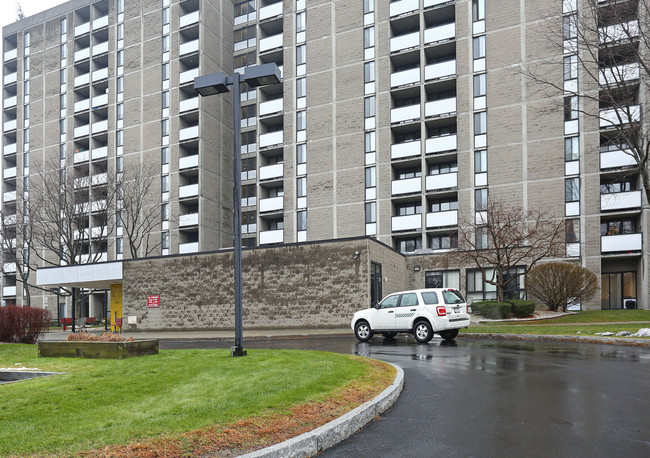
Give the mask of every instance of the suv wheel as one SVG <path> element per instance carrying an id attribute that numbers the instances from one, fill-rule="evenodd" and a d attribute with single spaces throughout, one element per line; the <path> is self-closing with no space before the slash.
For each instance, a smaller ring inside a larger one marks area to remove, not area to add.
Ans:
<path id="1" fill-rule="evenodd" d="M 428 322 L 424 321 L 420 321 L 415 324 L 413 329 L 413 333 L 414 337 L 418 342 L 422 343 L 426 343 L 430 341 L 433 336 L 433 332 L 431 326 Z"/>
<path id="2" fill-rule="evenodd" d="M 439 334 L 443 339 L 448 341 L 452 340 L 458 335 L 459 331 L 458 329 L 450 329 L 452 330 L 447 330 L 439 332 Z"/>
<path id="3" fill-rule="evenodd" d="M 360 321 L 355 324 L 354 332 L 355 330 L 355 335 L 357 339 L 364 342 L 369 340 L 373 337 L 373 333 L 369 325 L 366 321 Z"/>

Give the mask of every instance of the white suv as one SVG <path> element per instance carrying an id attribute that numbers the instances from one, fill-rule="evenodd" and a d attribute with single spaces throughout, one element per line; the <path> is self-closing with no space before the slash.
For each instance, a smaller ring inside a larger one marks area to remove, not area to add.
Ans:
<path id="1" fill-rule="evenodd" d="M 387 296 L 373 308 L 365 309 L 355 313 L 351 325 L 356 337 L 362 341 L 369 341 L 376 332 L 380 332 L 387 338 L 392 338 L 399 332 L 412 333 L 417 341 L 423 343 L 429 342 L 435 333 L 439 334 L 444 340 L 453 340 L 458 334 L 459 329 L 470 326 L 470 319 L 465 300 L 459 290 L 446 288 L 434 288 L 399 292 Z"/>

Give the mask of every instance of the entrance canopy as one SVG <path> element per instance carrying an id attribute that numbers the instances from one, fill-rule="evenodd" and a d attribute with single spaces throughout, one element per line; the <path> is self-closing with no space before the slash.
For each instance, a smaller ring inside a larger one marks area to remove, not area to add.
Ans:
<path id="1" fill-rule="evenodd" d="M 122 284 L 122 261 L 115 262 L 109 262 L 68 266 L 38 268 L 36 274 L 36 282 L 37 286 L 45 288 L 67 287 L 101 289 L 109 289 L 112 284 Z"/>

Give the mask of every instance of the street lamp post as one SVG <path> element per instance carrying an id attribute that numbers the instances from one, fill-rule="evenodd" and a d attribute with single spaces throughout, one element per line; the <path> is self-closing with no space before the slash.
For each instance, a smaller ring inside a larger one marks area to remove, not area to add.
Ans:
<path id="1" fill-rule="evenodd" d="M 228 76 L 223 73 L 216 73 L 204 76 L 196 77 L 194 81 L 194 89 L 202 96 L 209 96 L 229 92 L 228 86 L 232 86 L 234 116 L 233 117 L 234 146 L 233 157 L 234 164 L 233 169 L 234 249 L 234 289 L 235 311 L 235 345 L 231 350 L 231 357 L 246 356 L 246 352 L 243 348 L 242 290 L 242 259 L 241 236 L 241 106 L 240 85 L 242 80 L 252 87 L 259 87 L 272 84 L 276 84 L 281 81 L 280 70 L 274 62 L 245 68 L 243 76 L 238 73 Z"/>

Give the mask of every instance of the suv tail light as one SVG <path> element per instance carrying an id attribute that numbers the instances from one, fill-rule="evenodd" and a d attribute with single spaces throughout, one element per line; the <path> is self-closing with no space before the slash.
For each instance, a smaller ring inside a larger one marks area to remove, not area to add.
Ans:
<path id="1" fill-rule="evenodd" d="M 436 309 L 437 315 L 440 316 L 446 316 L 446 307 L 444 306 L 437 306 Z"/>

